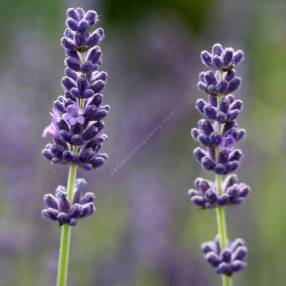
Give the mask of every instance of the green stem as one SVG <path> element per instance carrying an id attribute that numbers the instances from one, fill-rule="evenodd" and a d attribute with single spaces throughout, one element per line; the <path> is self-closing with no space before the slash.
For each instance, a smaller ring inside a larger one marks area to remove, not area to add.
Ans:
<path id="1" fill-rule="evenodd" d="M 71 231 L 71 227 L 72 226 L 65 224 L 61 226 L 61 234 L 60 245 L 59 256 L 58 269 L 57 286 L 67 286 L 68 278 L 68 273 L 69 255 L 70 251 Z M 76 177 L 77 170 L 77 166 L 73 164 L 70 166 L 67 184 L 67 196 L 70 201 L 72 201 L 74 192 Z"/>
<path id="2" fill-rule="evenodd" d="M 225 211 L 223 207 L 217 207 L 216 210 L 217 224 L 219 237 L 220 241 L 220 246 L 222 250 L 228 246 L 228 240 L 227 227 L 226 220 Z M 222 176 L 220 175 L 216 175 L 216 182 L 217 186 L 218 194 L 222 194 L 223 190 L 222 189 Z M 233 285 L 231 277 L 226 275 L 222 275 L 222 282 L 223 286 L 231 286 Z"/>
<path id="3" fill-rule="evenodd" d="M 231 286 L 233 285 L 232 281 L 232 277 L 231 276 L 223 275 L 222 276 L 222 282 L 223 286 Z"/>

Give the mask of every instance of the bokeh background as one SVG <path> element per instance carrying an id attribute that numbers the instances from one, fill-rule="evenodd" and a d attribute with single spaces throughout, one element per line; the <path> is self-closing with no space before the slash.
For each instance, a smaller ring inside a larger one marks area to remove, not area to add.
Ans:
<path id="1" fill-rule="evenodd" d="M 190 130 L 199 118 L 194 108 L 194 102 L 200 96 L 204 96 L 196 87 L 197 75 L 203 68 L 198 57 L 202 49 L 209 49 L 214 42 L 246 50 L 246 62 L 238 69 L 244 84 L 237 94 L 245 101 L 245 108 L 240 119 L 240 125 L 248 130 L 248 137 L 240 145 L 245 155 L 239 174 L 241 179 L 252 186 L 253 192 L 245 204 L 226 210 L 230 238 L 243 237 L 250 248 L 248 269 L 235 277 L 235 285 L 283 285 L 285 281 L 286 241 L 286 42 L 286 2 L 282 0 L 143 0 L 62 1 L 58 0 L 41 1 L 31 0 L 0 0 L 0 119 L 0 286 L 40 286 L 55 285 L 59 237 L 59 229 L 55 224 L 41 219 L 42 197 L 44 193 L 53 192 L 58 184 L 65 184 L 68 170 L 62 166 L 52 167 L 40 154 L 46 142 L 41 137 L 42 130 L 50 121 L 49 113 L 54 99 L 62 92 L 60 82 L 64 67 L 64 53 L 59 43 L 64 28 L 65 10 L 71 6 L 97 9 L 101 16 L 101 23 L 107 32 L 103 46 L 105 70 L 110 74 L 110 80 L 105 92 L 105 102 L 113 107 L 105 126 L 110 141 L 104 147 L 110 158 L 104 167 L 88 174 L 79 173 L 87 177 L 90 190 L 96 193 L 97 215 L 83 221 L 73 230 L 69 286 L 197 286 L 220 285 L 220 280 L 203 259 L 200 250 L 201 242 L 212 239 L 216 232 L 215 211 L 200 211 L 188 202 L 187 193 L 195 177 L 205 175 L 192 157 L 192 150 L 196 145 L 190 137 Z"/>

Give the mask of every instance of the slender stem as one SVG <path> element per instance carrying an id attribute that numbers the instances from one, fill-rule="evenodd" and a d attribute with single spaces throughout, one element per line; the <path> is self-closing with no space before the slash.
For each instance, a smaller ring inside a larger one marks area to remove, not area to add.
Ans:
<path id="1" fill-rule="evenodd" d="M 227 227 L 226 220 L 225 211 L 223 207 L 217 207 L 216 210 L 217 224 L 220 242 L 221 249 L 227 248 L 228 244 L 228 240 Z M 221 194 L 223 192 L 222 187 L 222 176 L 220 175 L 216 175 L 216 182 L 217 186 L 218 194 Z M 231 286 L 233 285 L 231 277 L 226 275 L 222 275 L 222 282 L 223 286 Z"/>
<path id="2" fill-rule="evenodd" d="M 82 98 L 80 98 L 80 107 L 83 108 L 84 108 L 84 99 Z"/>
<path id="3" fill-rule="evenodd" d="M 225 249 L 228 245 L 228 238 L 227 225 L 226 220 L 225 211 L 223 207 L 217 206 L 216 209 L 216 213 L 217 225 L 221 249 Z M 217 188 L 218 195 L 220 195 L 223 193 L 222 182 L 222 175 L 215 174 L 215 180 Z M 222 276 L 222 285 L 225 286 L 231 286 L 233 285 L 231 276 L 223 275 Z M 218 123 L 216 128 L 218 133 L 222 133 L 222 125 Z M 216 156 L 217 158 L 219 151 L 217 147 L 215 151 Z M 222 97 L 218 96 L 218 105 L 220 102 L 221 98 Z M 222 73 L 220 75 L 222 78 Z"/>
<path id="4" fill-rule="evenodd" d="M 231 286 L 233 285 L 233 281 L 231 276 L 223 275 L 222 276 L 222 282 L 223 286 Z"/>
<path id="5" fill-rule="evenodd" d="M 69 255 L 70 251 L 71 231 L 71 226 L 66 224 L 65 224 L 61 226 L 61 234 L 60 245 L 59 256 L 58 269 L 57 286 L 67 286 L 68 278 L 68 273 Z M 73 164 L 70 166 L 67 184 L 67 196 L 70 201 L 72 201 L 74 192 L 75 182 L 76 180 L 77 166 Z"/>

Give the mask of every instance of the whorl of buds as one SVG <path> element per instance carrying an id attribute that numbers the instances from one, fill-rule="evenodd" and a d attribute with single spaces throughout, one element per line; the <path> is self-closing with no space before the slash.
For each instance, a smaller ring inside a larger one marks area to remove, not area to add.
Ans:
<path id="1" fill-rule="evenodd" d="M 86 186 L 87 182 L 83 179 L 77 179 L 75 188 L 74 197 L 72 201 L 69 200 L 67 194 L 65 186 L 58 186 L 55 191 L 55 194 L 44 194 L 43 200 L 45 207 L 42 211 L 42 217 L 58 222 L 60 226 L 64 224 L 75 226 L 79 220 L 94 214 L 96 210 L 94 202 L 95 198 L 94 193 L 90 192 L 83 193 L 82 188 Z"/>
<path id="2" fill-rule="evenodd" d="M 247 265 L 245 261 L 248 251 L 244 241 L 241 239 L 237 239 L 232 242 L 229 242 L 227 247 L 225 249 L 221 249 L 218 236 L 214 240 L 209 242 L 203 243 L 201 247 L 205 258 L 209 263 L 213 267 L 217 273 L 227 275 L 229 276 L 236 272 L 242 271 Z"/>

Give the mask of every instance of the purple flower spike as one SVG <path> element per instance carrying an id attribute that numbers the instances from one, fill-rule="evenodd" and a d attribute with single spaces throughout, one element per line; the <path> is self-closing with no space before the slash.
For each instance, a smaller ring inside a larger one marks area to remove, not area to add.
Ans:
<path id="1" fill-rule="evenodd" d="M 237 239 L 233 242 L 229 242 L 227 247 L 225 249 L 221 249 L 218 235 L 214 241 L 207 242 L 202 244 L 201 248 L 203 252 L 205 258 L 209 263 L 213 267 L 217 273 L 222 274 L 229 276 L 236 272 L 242 271 L 247 265 L 245 261 L 248 251 L 244 241 L 241 239 Z"/>
<path id="2" fill-rule="evenodd" d="M 245 135 L 245 131 L 239 128 L 236 120 L 243 108 L 243 101 L 235 99 L 231 93 L 238 89 L 242 80 L 235 75 L 234 62 L 237 54 L 241 56 L 243 53 L 240 51 L 235 51 L 231 48 L 224 48 L 219 44 L 215 44 L 212 49 L 212 52 L 203 51 L 201 54 L 201 59 L 204 64 L 208 65 L 216 59 L 220 59 L 224 66 L 223 70 L 217 64 L 213 65 L 215 71 L 208 71 L 200 73 L 199 78 L 198 87 L 209 95 L 209 103 L 203 99 L 199 99 L 196 103 L 196 107 L 201 114 L 205 117 L 204 126 L 208 126 L 208 130 L 199 123 L 198 127 L 191 130 L 192 137 L 203 147 L 208 148 L 205 150 L 200 149 L 194 152 L 194 156 L 204 169 L 211 170 L 220 175 L 226 175 L 235 171 L 239 167 L 242 154 L 239 150 L 234 152 L 234 147 L 235 143 L 242 139 Z M 220 132 L 216 129 L 217 124 L 223 125 Z M 220 97 L 219 103 L 215 98 Z M 219 151 L 215 152 L 216 147 Z M 213 57 L 211 61 L 209 57 Z"/>
<path id="3" fill-rule="evenodd" d="M 61 82 L 64 93 L 55 100 L 51 116 L 51 123 L 44 130 L 42 135 L 44 138 L 51 137 L 52 142 L 47 144 L 42 151 L 42 155 L 53 164 L 69 165 L 70 170 L 78 168 L 88 171 L 98 168 L 104 164 L 108 158 L 107 154 L 100 152 L 102 146 L 107 140 L 107 135 L 103 134 L 104 120 L 111 108 L 107 105 L 103 105 L 103 96 L 102 92 L 108 79 L 108 74 L 100 69 L 102 62 L 102 51 L 98 45 L 104 39 L 104 29 L 94 27 L 98 20 L 98 14 L 92 10 L 85 11 L 80 7 L 67 9 L 66 27 L 61 42 L 66 54 L 64 62 L 66 67 Z M 69 190 L 62 186 L 58 186 L 54 194 L 46 194 L 43 199 L 45 207 L 42 213 L 43 217 L 57 222 L 61 225 L 76 225 L 79 219 L 93 215 L 96 211 L 94 201 L 95 197 L 93 193 L 83 193 L 82 189 L 86 186 L 86 182 L 83 178 L 69 177 L 68 182 Z"/>
<path id="4" fill-rule="evenodd" d="M 102 51 L 98 46 L 94 47 L 102 40 L 104 33 L 103 28 L 98 28 L 93 31 L 95 23 L 99 20 L 96 12 L 91 10 L 86 12 L 79 8 L 71 8 L 67 10 L 66 30 L 61 41 L 66 53 L 65 63 L 67 67 L 65 70 L 65 75 L 62 79 L 62 86 L 64 90 L 64 96 L 59 96 L 54 105 L 51 124 L 43 130 L 43 137 L 51 135 L 53 142 L 46 145 L 43 151 L 43 156 L 54 164 L 68 164 L 72 163 L 86 170 L 96 169 L 106 161 L 105 157 L 101 157 L 99 164 L 97 158 L 102 155 L 99 152 L 103 141 L 98 140 L 96 144 L 91 144 L 89 148 L 85 147 L 101 136 L 102 129 L 95 126 L 104 126 L 103 119 L 108 115 L 109 107 L 102 106 L 103 96 L 99 93 L 103 90 L 107 80 L 107 73 L 99 70 L 102 60 Z M 81 154 L 87 154 L 85 149 L 88 149 L 89 157 Z M 93 40 L 96 34 L 97 40 Z M 74 145 L 78 149 L 73 149 Z"/>
<path id="5" fill-rule="evenodd" d="M 242 151 L 236 148 L 236 143 L 243 139 L 246 133 L 244 129 L 239 128 L 237 120 L 243 108 L 243 101 L 236 99 L 232 93 L 239 89 L 241 82 L 241 78 L 237 76 L 235 68 L 244 60 L 244 53 L 240 50 L 235 51 L 233 48 L 225 48 L 220 44 L 214 44 L 210 52 L 206 51 L 202 52 L 200 57 L 203 64 L 212 70 L 200 72 L 197 87 L 208 95 L 208 100 L 200 99 L 196 101 L 195 107 L 204 118 L 199 120 L 197 126 L 191 130 L 191 136 L 201 146 L 195 148 L 193 152 L 194 157 L 204 170 L 213 172 L 215 176 L 215 181 L 198 178 L 194 181 L 194 189 L 189 189 L 188 194 L 189 200 L 196 206 L 201 209 L 212 209 L 217 208 L 221 212 L 217 212 L 219 230 L 221 239 L 216 238 L 215 241 L 203 244 L 202 249 L 207 260 L 217 273 L 229 276 L 236 272 L 243 270 L 246 267 L 245 258 L 247 250 L 244 244 L 241 240 L 236 240 L 227 244 L 228 239 L 225 224 L 222 223 L 225 219 L 224 207 L 242 204 L 251 192 L 250 186 L 239 182 L 238 176 L 233 173 L 239 168 L 243 155 Z M 47 152 L 46 156 L 51 156 Z"/>

